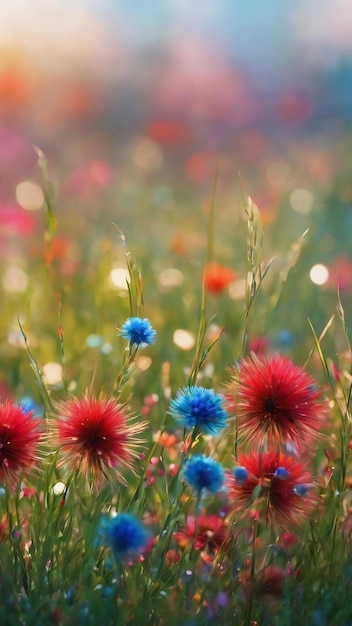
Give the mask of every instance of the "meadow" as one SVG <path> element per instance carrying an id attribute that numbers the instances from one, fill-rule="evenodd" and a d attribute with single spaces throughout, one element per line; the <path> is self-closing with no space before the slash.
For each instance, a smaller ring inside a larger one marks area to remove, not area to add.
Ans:
<path id="1" fill-rule="evenodd" d="M 351 487 L 351 349 L 349 336 L 351 271 L 346 215 L 349 210 L 348 162 L 329 173 L 329 192 L 315 179 L 314 198 L 305 188 L 259 201 L 251 199 L 251 178 L 227 172 L 231 185 L 223 183 L 223 163 L 214 171 L 213 182 L 190 192 L 187 184 L 156 184 L 152 168 L 133 179 L 120 173 L 118 201 L 108 194 L 109 169 L 102 164 L 67 177 L 65 184 L 52 177 L 50 160 L 38 149 L 34 188 L 26 188 L 27 200 L 39 203 L 38 212 L 19 212 L 14 239 L 9 221 L 2 241 L 1 268 L 0 543 L 0 624 L 5 625 L 160 625 L 235 624 L 239 626 L 352 625 L 352 566 L 351 555 L 352 510 Z"/>

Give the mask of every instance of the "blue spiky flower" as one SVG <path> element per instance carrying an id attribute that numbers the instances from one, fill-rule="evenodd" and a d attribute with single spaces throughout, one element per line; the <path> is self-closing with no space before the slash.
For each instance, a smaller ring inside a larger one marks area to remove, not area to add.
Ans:
<path id="1" fill-rule="evenodd" d="M 226 427 L 227 421 L 227 414 L 224 408 L 224 398 L 212 390 L 197 386 L 187 387 L 177 390 L 176 398 L 171 401 L 170 406 L 170 412 L 173 417 L 182 423 L 185 428 L 191 429 L 196 427 L 205 434 L 210 435 L 217 435 Z"/>
<path id="2" fill-rule="evenodd" d="M 129 317 L 122 326 L 119 332 L 119 335 L 128 340 L 131 345 L 140 348 L 144 348 L 148 345 L 153 344 L 155 340 L 156 333 L 148 319 L 137 317 Z"/>
<path id="3" fill-rule="evenodd" d="M 224 482 L 224 470 L 221 464 L 212 458 L 204 455 L 195 455 L 190 457 L 186 464 L 184 472 L 184 477 L 187 483 L 196 490 L 199 491 L 206 489 L 212 493 L 216 493 L 222 486 Z"/>
<path id="4" fill-rule="evenodd" d="M 140 520 L 132 515 L 127 513 L 121 513 L 112 518 L 104 516 L 101 521 L 98 533 L 99 534 L 100 544 L 109 546 L 112 550 L 116 558 L 119 559 L 130 555 L 137 554 L 147 545 L 148 539 L 147 533 Z"/>

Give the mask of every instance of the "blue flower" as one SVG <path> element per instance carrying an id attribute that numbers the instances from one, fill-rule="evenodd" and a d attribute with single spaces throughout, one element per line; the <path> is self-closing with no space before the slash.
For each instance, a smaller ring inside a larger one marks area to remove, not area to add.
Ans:
<path id="1" fill-rule="evenodd" d="M 297 484 L 293 489 L 295 494 L 302 497 L 306 496 L 309 490 L 309 486 L 304 484 Z"/>
<path id="2" fill-rule="evenodd" d="M 273 340 L 275 345 L 276 345 L 280 348 L 287 348 L 291 346 L 293 342 L 294 338 L 292 334 L 289 330 L 285 329 L 281 329 L 276 335 Z"/>
<path id="3" fill-rule="evenodd" d="M 236 466 L 233 471 L 233 475 L 236 481 L 240 483 L 243 483 L 248 477 L 248 472 L 246 468 L 242 466 Z"/>
<path id="4" fill-rule="evenodd" d="M 207 457 L 203 455 L 197 455 L 190 457 L 186 464 L 184 472 L 184 477 L 188 484 L 196 490 L 199 491 L 206 489 L 212 493 L 216 493 L 221 487 L 224 481 L 224 471 L 222 465 L 210 457 Z"/>
<path id="5" fill-rule="evenodd" d="M 170 412 L 173 417 L 181 422 L 185 428 L 191 429 L 197 427 L 204 433 L 210 435 L 217 435 L 226 427 L 227 417 L 227 413 L 223 407 L 224 399 L 212 390 L 196 386 L 179 389 L 175 398 L 170 402 Z"/>
<path id="6" fill-rule="evenodd" d="M 142 348 L 155 342 L 156 332 L 152 327 L 148 319 L 136 317 L 129 317 L 122 326 L 119 332 L 119 335 L 128 340 L 130 344 Z"/>
<path id="7" fill-rule="evenodd" d="M 100 544 L 107 545 L 111 548 L 116 558 L 120 559 L 125 556 L 138 553 L 145 547 L 148 541 L 148 537 L 147 533 L 139 519 L 128 513 L 121 513 L 110 519 L 103 515 L 98 533 L 101 539 Z"/>
<path id="8" fill-rule="evenodd" d="M 37 404 L 34 401 L 30 396 L 25 396 L 20 400 L 19 405 L 22 409 L 23 412 L 27 414 L 28 413 L 32 412 L 33 413 L 33 417 L 37 418 L 43 416 L 43 409 Z"/>
<path id="9" fill-rule="evenodd" d="M 289 472 L 283 467 L 279 466 L 275 471 L 274 476 L 279 478 L 281 479 L 285 479 L 289 477 Z"/>

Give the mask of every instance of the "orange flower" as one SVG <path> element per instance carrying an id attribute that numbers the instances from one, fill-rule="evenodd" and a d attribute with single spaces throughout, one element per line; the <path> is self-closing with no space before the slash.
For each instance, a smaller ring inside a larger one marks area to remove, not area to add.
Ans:
<path id="1" fill-rule="evenodd" d="M 204 279 L 204 283 L 205 289 L 214 294 L 219 294 L 232 282 L 238 277 L 235 271 L 216 262 L 212 262 L 205 267 Z"/>

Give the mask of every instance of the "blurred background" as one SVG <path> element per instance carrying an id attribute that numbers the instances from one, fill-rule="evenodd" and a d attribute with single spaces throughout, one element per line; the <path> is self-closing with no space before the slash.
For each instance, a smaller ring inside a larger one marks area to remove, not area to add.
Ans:
<path id="1" fill-rule="evenodd" d="M 352 139 L 352 4 L 347 0 L 204 0 L 191 3 L 186 0 L 25 0 L 0 0 L 0 250 L 3 294 L 6 312 L 1 323 L 3 335 L 18 341 L 17 315 L 30 321 L 33 332 L 51 333 L 52 320 L 42 301 L 48 279 L 41 269 L 44 255 L 41 175 L 36 147 L 46 154 L 59 224 L 50 254 L 52 286 L 75 308 L 83 332 L 71 340 L 84 343 L 91 334 L 102 348 L 105 327 L 118 317 L 116 303 L 108 290 L 125 290 L 122 256 L 116 222 L 141 262 L 149 311 L 157 323 L 173 330 L 198 324 L 194 309 L 199 297 L 206 239 L 206 224 L 212 187 L 217 172 L 215 236 L 212 251 L 214 262 L 232 271 L 231 279 L 210 286 L 211 307 L 234 339 L 240 323 L 233 310 L 243 311 L 243 285 L 246 274 L 246 236 L 239 173 L 246 192 L 257 203 L 265 228 L 266 256 L 274 256 L 272 288 L 294 242 L 309 227 L 309 232 L 286 291 L 285 302 L 270 320 L 271 333 L 282 350 L 287 345 L 300 347 L 306 335 L 306 319 L 309 315 L 320 330 L 334 310 L 338 283 L 346 309 L 351 313 L 352 259 Z M 261 337 L 268 334 L 268 317 L 260 313 L 253 324 L 253 335 Z M 180 300 L 180 289 L 185 289 L 182 308 L 173 306 Z M 262 305 L 266 312 L 271 295 L 270 290 Z M 301 303 L 297 311 L 297 284 Z M 49 342 L 48 353 L 58 350 Z"/>

